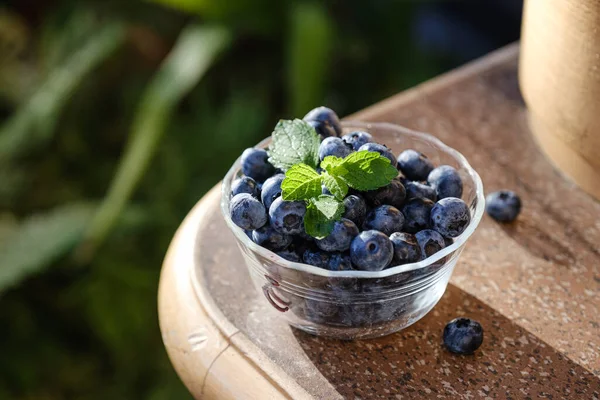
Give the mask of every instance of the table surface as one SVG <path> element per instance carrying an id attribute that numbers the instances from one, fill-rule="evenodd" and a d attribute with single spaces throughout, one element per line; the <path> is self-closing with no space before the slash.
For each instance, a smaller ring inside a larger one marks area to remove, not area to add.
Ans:
<path id="1" fill-rule="evenodd" d="M 341 341 L 315 337 L 292 328 L 279 319 L 276 311 L 264 305 L 251 283 L 240 253 L 220 213 L 218 186 L 208 193 L 192 210 L 176 234 L 163 265 L 159 294 L 159 315 L 164 344 L 178 373 L 195 398 L 269 399 L 404 398 L 600 398 L 600 204 L 556 171 L 540 152 L 529 131 L 526 110 L 518 89 L 517 74 L 518 45 L 513 45 L 347 117 L 354 120 L 390 122 L 431 133 L 466 156 L 482 178 L 487 193 L 506 187 L 519 193 L 523 202 L 522 214 L 514 224 L 500 225 L 486 216 L 463 252 L 444 296 L 427 316 L 403 331 L 382 338 L 362 341 Z M 482 347 L 473 356 L 456 356 L 441 347 L 441 333 L 445 322 L 462 315 L 481 321 L 486 333 Z"/>

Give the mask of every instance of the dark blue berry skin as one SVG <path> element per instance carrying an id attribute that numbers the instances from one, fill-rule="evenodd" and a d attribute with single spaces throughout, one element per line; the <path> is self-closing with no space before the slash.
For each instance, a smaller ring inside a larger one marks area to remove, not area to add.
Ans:
<path id="1" fill-rule="evenodd" d="M 354 237 L 359 234 L 359 230 L 355 223 L 348 219 L 343 218 L 334 223 L 333 231 L 329 235 L 322 239 L 317 239 L 316 242 L 317 247 L 324 251 L 334 252 L 336 251 L 341 252 L 349 249 L 351 243 Z"/>
<path id="2" fill-rule="evenodd" d="M 452 197 L 461 198 L 463 189 L 463 183 L 457 171 L 453 167 L 446 165 L 442 165 L 432 170 L 427 179 L 428 183 L 435 189 L 438 200 L 448 197 Z"/>
<path id="3" fill-rule="evenodd" d="M 449 247 L 450 246 L 454 243 L 454 239 L 452 238 L 448 238 L 444 237 L 444 239 L 445 247 Z"/>
<path id="4" fill-rule="evenodd" d="M 271 226 L 277 231 L 284 234 L 290 235 L 304 233 L 304 228 L 303 220 L 306 212 L 306 207 L 304 201 L 285 201 L 279 196 L 271 205 L 269 209 L 269 217 Z"/>
<path id="5" fill-rule="evenodd" d="M 350 255 L 346 253 L 333 253 L 330 257 L 327 267 L 328 270 L 333 271 L 349 271 L 354 270 L 352 264 Z"/>
<path id="6" fill-rule="evenodd" d="M 355 131 L 350 133 L 343 136 L 342 139 L 343 141 L 352 146 L 353 150 L 358 150 L 362 146 L 367 143 L 372 142 L 373 139 L 371 134 L 363 131 Z"/>
<path id="7" fill-rule="evenodd" d="M 362 226 L 364 231 L 372 230 L 376 230 L 381 232 L 388 236 L 395 232 L 399 232 L 402 231 L 405 219 L 402 213 L 395 207 L 387 205 L 383 205 L 373 209 L 368 213 Z"/>
<path id="8" fill-rule="evenodd" d="M 445 247 L 445 242 L 443 237 L 439 233 L 435 231 L 430 229 L 426 229 L 414 234 L 421 251 L 421 260 L 431 256 Z"/>
<path id="9" fill-rule="evenodd" d="M 242 193 L 232 197 L 230 204 L 230 213 L 232 221 L 238 226 L 246 230 L 252 230 L 257 229 L 263 226 L 267 223 L 267 215 L 266 210 L 262 203 L 255 198 L 250 194 L 246 193 Z"/>
<path id="10" fill-rule="evenodd" d="M 296 252 L 289 249 L 285 249 L 278 252 L 277 253 L 279 256 L 289 261 L 294 262 L 302 262 L 301 258 Z"/>
<path id="11" fill-rule="evenodd" d="M 243 193 L 247 193 L 259 199 L 260 191 L 257 183 L 251 178 L 247 176 L 243 176 L 233 181 L 231 189 L 231 195 L 232 197 L 238 194 Z"/>
<path id="12" fill-rule="evenodd" d="M 471 217 L 469 208 L 463 200 L 452 197 L 440 199 L 431 210 L 430 219 L 431 227 L 443 236 L 453 238 L 459 236 L 466 228 L 470 224 Z"/>
<path id="13" fill-rule="evenodd" d="M 258 182 L 263 182 L 275 173 L 275 167 L 268 162 L 268 154 L 264 149 L 248 148 L 242 153 L 241 160 L 242 170 L 243 174 L 252 178 Z"/>
<path id="14" fill-rule="evenodd" d="M 281 184 L 285 178 L 285 174 L 277 174 L 265 180 L 262 186 L 261 199 L 266 208 L 269 209 L 274 200 L 281 196 Z"/>
<path id="15" fill-rule="evenodd" d="M 382 205 L 390 205 L 400 209 L 404 203 L 406 196 L 406 191 L 399 179 L 393 179 L 389 184 L 375 190 L 363 192 L 363 194 L 366 201 L 370 206 L 375 207 Z"/>
<path id="16" fill-rule="evenodd" d="M 430 200 L 434 202 L 438 200 L 437 199 L 436 190 L 432 187 L 426 184 L 420 182 L 405 180 L 401 183 L 403 183 L 406 193 L 406 201 L 415 198 L 425 198 Z"/>
<path id="17" fill-rule="evenodd" d="M 252 236 L 253 232 L 252 230 L 244 230 L 244 232 L 249 239 L 252 240 Z"/>
<path id="18" fill-rule="evenodd" d="M 322 140 L 328 137 L 337 137 L 337 134 L 335 128 L 325 122 L 319 121 L 305 121 L 312 127 L 313 127 Z"/>
<path id="19" fill-rule="evenodd" d="M 304 263 L 315 266 L 321 268 L 328 269 L 330 258 L 330 254 L 326 252 L 319 250 L 308 249 L 304 251 L 303 256 L 302 256 Z"/>
<path id="20" fill-rule="evenodd" d="M 400 265 L 409 263 L 418 262 L 421 258 L 421 251 L 419 245 L 415 236 L 411 234 L 402 232 L 395 232 L 390 237 L 390 241 L 392 242 L 394 249 L 394 254 L 393 263 L 396 265 Z"/>
<path id="21" fill-rule="evenodd" d="M 521 211 L 521 201 L 518 195 L 512 191 L 502 190 L 489 194 L 486 198 L 486 212 L 494 219 L 499 222 L 511 222 L 515 220 Z"/>
<path id="22" fill-rule="evenodd" d="M 327 195 L 333 195 L 325 185 L 323 183 L 322 188 L 322 194 Z"/>
<path id="23" fill-rule="evenodd" d="M 319 159 L 322 161 L 325 157 L 330 156 L 336 156 L 341 158 L 345 158 L 348 155 L 353 151 L 352 147 L 344 142 L 341 138 L 337 137 L 326 137 L 321 143 L 319 149 Z"/>
<path id="24" fill-rule="evenodd" d="M 322 137 L 335 136 L 340 136 L 342 132 L 342 128 L 338 115 L 332 110 L 324 106 L 318 107 L 308 112 L 304 117 L 304 121 L 313 122 L 319 122 L 318 126 L 313 126 Z"/>
<path id="25" fill-rule="evenodd" d="M 376 143 L 367 143 L 361 146 L 358 150 L 361 151 L 367 150 L 368 151 L 376 152 L 389 159 L 393 166 L 397 166 L 397 160 L 395 156 L 390 149 L 386 146 Z"/>
<path id="26" fill-rule="evenodd" d="M 367 208 L 366 204 L 364 200 L 361 196 L 357 195 L 348 195 L 343 201 L 345 209 L 343 216 L 343 218 L 346 218 L 352 221 L 358 226 L 362 226 L 367 212 Z"/>
<path id="27" fill-rule="evenodd" d="M 398 168 L 407 179 L 418 181 L 422 181 L 426 180 L 429 174 L 433 169 L 434 167 L 431 161 L 423 154 L 414 150 L 410 149 L 402 152 L 398 157 Z"/>
<path id="28" fill-rule="evenodd" d="M 252 240 L 257 244 L 270 250 L 274 251 L 278 251 L 282 250 L 286 248 L 291 244 L 293 239 L 290 235 L 286 235 L 276 231 L 270 225 L 266 225 L 252 232 Z"/>
<path id="29" fill-rule="evenodd" d="M 394 255 L 393 246 L 387 235 L 379 231 L 373 230 L 365 230 L 355 237 L 351 244 L 350 251 L 352 263 L 358 270 L 373 271 L 381 271 L 389 265 Z"/>
<path id="30" fill-rule="evenodd" d="M 445 327 L 443 333 L 443 342 L 446 348 L 451 352 L 458 354 L 472 354 L 482 345 L 484 333 L 483 329 L 479 322 L 466 318 L 456 318 L 448 323 Z"/>
<path id="31" fill-rule="evenodd" d="M 434 204 L 430 199 L 414 198 L 407 202 L 402 209 L 402 213 L 405 218 L 404 227 L 404 231 L 414 234 L 421 230 L 426 229 L 430 227 L 430 214 Z"/>

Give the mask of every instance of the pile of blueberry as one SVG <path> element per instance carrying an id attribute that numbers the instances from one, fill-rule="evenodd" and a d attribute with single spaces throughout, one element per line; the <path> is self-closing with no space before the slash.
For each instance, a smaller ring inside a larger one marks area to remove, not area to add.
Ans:
<path id="1" fill-rule="evenodd" d="M 337 115 L 331 109 L 320 107 L 309 112 L 304 118 L 320 135 L 319 160 L 329 156 L 344 157 L 353 152 L 363 150 L 376 152 L 389 159 L 398 169 L 398 176 L 388 185 L 375 190 L 362 192 L 351 189 L 343 201 L 345 208 L 342 218 L 334 224 L 332 233 L 319 240 L 306 234 L 303 223 L 306 207 L 302 201 L 284 201 L 281 196 L 281 185 L 286 175 L 269 163 L 265 149 L 249 148 L 244 151 L 241 158 L 242 175 L 232 185 L 230 208 L 231 219 L 256 243 L 291 261 L 300 262 L 333 271 L 359 270 L 379 271 L 389 267 L 423 260 L 451 244 L 469 225 L 471 218 L 469 207 L 461 198 L 463 189 L 461 177 L 453 167 L 446 165 L 436 167 L 424 154 L 408 148 L 397 156 L 386 146 L 375 142 L 369 133 L 359 130 L 342 136 L 342 128 Z M 323 194 L 330 194 L 324 186 Z"/>

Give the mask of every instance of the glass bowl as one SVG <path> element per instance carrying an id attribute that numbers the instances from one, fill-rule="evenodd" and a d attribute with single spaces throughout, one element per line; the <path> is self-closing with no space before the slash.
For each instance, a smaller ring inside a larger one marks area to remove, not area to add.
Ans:
<path id="1" fill-rule="evenodd" d="M 405 149 L 414 149 L 427 155 L 436 166 L 445 164 L 455 167 L 463 180 L 463 200 L 469 205 L 472 217 L 471 222 L 464 232 L 445 248 L 426 259 L 416 263 L 393 266 L 379 272 L 359 271 L 330 271 L 306 264 L 291 262 L 256 244 L 230 219 L 229 206 L 232 181 L 241 175 L 239 157 L 225 176 L 222 186 L 221 209 L 228 226 L 234 234 L 254 285 L 266 303 L 283 317 L 290 325 L 312 334 L 349 340 L 384 336 L 407 327 L 420 319 L 432 309 L 442 296 L 458 259 L 467 241 L 480 222 L 484 209 L 483 187 L 480 177 L 461 154 L 430 135 L 387 123 L 343 122 L 344 134 L 358 129 L 372 134 L 376 142 L 385 144 L 398 154 Z M 267 147 L 269 139 L 260 142 L 259 147 Z"/>

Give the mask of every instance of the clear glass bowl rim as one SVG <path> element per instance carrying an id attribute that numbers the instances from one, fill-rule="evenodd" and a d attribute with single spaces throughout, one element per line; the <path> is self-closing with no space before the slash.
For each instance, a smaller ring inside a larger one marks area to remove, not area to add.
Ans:
<path id="1" fill-rule="evenodd" d="M 241 243 L 252 251 L 277 262 L 280 266 L 303 272 L 325 277 L 339 277 L 377 279 L 430 266 L 462 247 L 474 232 L 481 220 L 485 209 L 485 201 L 482 182 L 480 177 L 461 153 L 447 145 L 433 135 L 417 131 L 395 124 L 383 122 L 373 123 L 375 122 L 342 121 L 342 127 L 356 130 L 381 129 L 397 131 L 404 135 L 411 136 L 423 141 L 430 142 L 454 158 L 464 168 L 475 183 L 475 191 L 477 203 L 469 225 L 465 231 L 455 239 L 453 244 L 425 259 L 415 263 L 405 264 L 389 267 L 381 271 L 331 271 L 307 264 L 289 261 L 279 256 L 275 253 L 255 243 L 247 236 L 243 230 L 233 223 L 229 214 L 230 189 L 233 177 L 240 168 L 240 156 L 236 160 L 225 176 L 221 188 L 221 210 L 227 225 Z M 265 148 L 270 141 L 270 137 L 261 141 L 256 147 Z"/>

